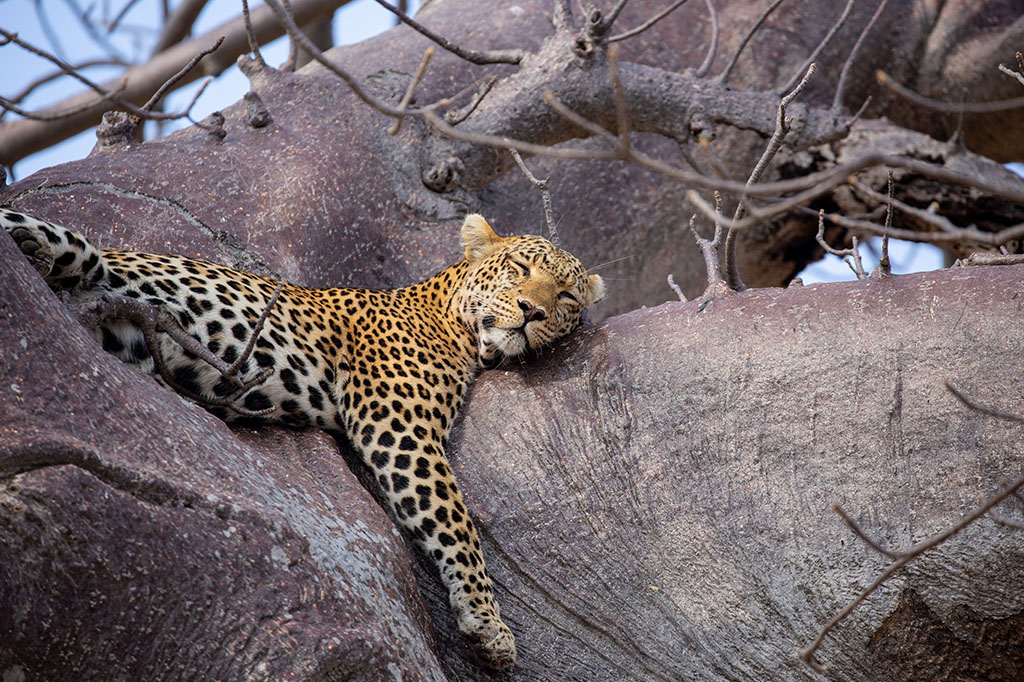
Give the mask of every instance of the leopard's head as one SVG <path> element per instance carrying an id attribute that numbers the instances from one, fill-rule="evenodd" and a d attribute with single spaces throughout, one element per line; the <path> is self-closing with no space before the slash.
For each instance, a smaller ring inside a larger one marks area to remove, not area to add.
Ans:
<path id="1" fill-rule="evenodd" d="M 471 214 L 465 218 L 462 234 L 469 270 L 460 295 L 460 310 L 464 323 L 476 332 L 481 362 L 487 367 L 496 365 L 505 357 L 513 357 L 537 348 L 573 331 L 580 323 L 584 309 L 604 296 L 605 288 L 600 275 L 588 275 L 578 259 L 545 239 L 534 236 L 498 237 L 481 215 Z"/>

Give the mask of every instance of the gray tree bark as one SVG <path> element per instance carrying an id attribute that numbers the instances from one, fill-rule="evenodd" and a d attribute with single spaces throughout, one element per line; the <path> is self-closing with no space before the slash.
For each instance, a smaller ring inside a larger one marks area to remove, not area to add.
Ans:
<path id="1" fill-rule="evenodd" d="M 315 432 L 229 427 L 103 354 L 3 236 L 0 242 L 0 672 L 32 679 L 471 679 L 646 680 L 816 679 L 795 654 L 836 611 L 879 573 L 886 561 L 863 545 L 828 508 L 840 501 L 873 536 L 899 549 L 952 523 L 1021 469 L 1020 428 L 967 411 L 941 385 L 949 378 L 977 399 L 1019 413 L 1021 268 L 975 268 L 846 284 L 746 291 L 702 305 L 664 302 L 668 271 L 692 294 L 704 287 L 703 262 L 683 228 L 692 212 L 681 185 L 623 162 L 529 160 L 538 175 L 550 174 L 563 245 L 592 267 L 604 262 L 612 297 L 594 316 L 605 320 L 523 364 L 483 374 L 451 442 L 453 465 L 479 525 L 505 616 L 519 639 L 520 664 L 496 676 L 477 666 L 446 612 L 445 596 L 344 465 L 345 447 Z M 252 80 L 274 124 L 251 128 L 241 103 L 225 111 L 227 136 L 218 144 L 194 128 L 152 143 L 119 145 L 4 188 L 0 202 L 82 231 L 101 245 L 190 254 L 309 285 L 397 286 L 428 276 L 457 257 L 457 218 L 481 210 L 501 232 L 541 232 L 541 199 L 504 153 L 442 138 L 422 121 L 406 119 L 399 135 L 323 68 L 315 64 L 296 74 L 263 72 Z M 985 519 L 910 565 L 833 632 L 818 653 L 833 680 L 1018 679 L 1024 668 L 1024 541 L 1021 534 Z M 872 93 L 871 122 L 853 138 L 833 139 L 829 108 L 843 60 L 875 8 L 858 6 L 820 61 L 822 68 L 801 105 L 804 150 L 774 168 L 773 179 L 817 169 L 854 142 L 866 149 L 899 133 L 909 150 L 1008 183 L 997 163 L 937 145 L 951 117 L 924 115 L 874 89 L 877 66 L 918 91 L 947 99 L 1017 95 L 993 64 L 1011 61 L 1020 21 L 987 22 L 992 12 L 1019 17 L 1014 3 L 892 2 L 860 52 L 844 100 L 853 108 Z M 762 93 L 788 79 L 836 16 L 831 3 L 786 3 L 747 49 L 726 92 L 683 72 L 702 63 L 710 35 L 701 3 L 690 3 L 621 47 L 624 79 L 656 67 L 676 76 L 647 90 L 697 98 L 678 118 L 637 117 L 636 147 L 681 164 L 680 138 L 715 128 L 714 152 L 732 177 L 744 181 L 771 131 L 777 100 Z M 543 87 L 614 132 L 615 117 L 605 60 L 573 58 L 571 42 L 550 40 L 549 3 L 447 3 L 430 4 L 419 19 L 466 46 L 535 51 L 521 66 L 475 67 L 439 51 L 416 97 L 425 104 L 493 73 L 502 78 L 464 129 L 545 144 L 598 146 L 544 109 Z M 796 216 L 751 232 L 740 242 L 740 269 L 747 284 L 782 285 L 817 254 L 814 220 Z M 329 55 L 377 93 L 398 100 L 429 41 L 405 28 Z M 1019 223 L 1019 207 L 906 173 L 898 184 L 902 199 L 928 193 L 958 217 L 982 203 L 986 230 Z M 967 147 L 999 161 L 1020 157 L 1021 121 L 1003 114 L 967 118 Z M 740 36 L 767 3 L 721 2 L 722 46 L 711 73 L 720 71 Z M 462 162 L 451 192 L 430 192 L 421 178 L 454 155 Z M 662 8 L 658 2 L 629 3 L 616 27 L 636 26 Z M 853 211 L 850 195 L 836 192 L 822 199 Z M 643 82 L 623 80 L 635 97 L 645 97 Z"/>

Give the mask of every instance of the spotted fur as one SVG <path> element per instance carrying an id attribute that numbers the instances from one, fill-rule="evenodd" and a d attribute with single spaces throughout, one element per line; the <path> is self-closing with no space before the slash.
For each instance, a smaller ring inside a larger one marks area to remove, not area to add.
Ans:
<path id="1" fill-rule="evenodd" d="M 436 564 L 461 631 L 468 636 L 486 663 L 500 669 L 513 664 L 516 656 L 514 637 L 500 616 L 478 537 L 444 453 L 449 429 L 476 372 L 550 342 L 578 327 L 583 309 L 604 295 L 601 277 L 587 274 L 577 259 L 538 236 L 499 238 L 480 215 L 469 215 L 462 226 L 466 258 L 420 284 L 396 290 L 311 289 L 285 283 L 241 372 L 245 378 L 272 369 L 269 379 L 234 399 L 247 411 L 268 411 L 263 420 L 293 425 L 315 425 L 349 441 L 361 455 L 398 520 Z M 20 213 L 0 208 L 0 222 L 52 289 L 69 291 L 72 304 L 82 304 L 106 294 L 137 299 L 170 312 L 184 330 L 229 364 L 238 359 L 280 282 L 206 261 L 178 256 L 98 249 L 73 231 Z M 158 336 L 160 352 L 176 384 L 185 391 L 217 400 L 231 394 L 236 386 L 163 333 Z M 155 374 L 154 360 L 137 326 L 126 320 L 108 319 L 97 322 L 92 333 L 105 349 L 144 372 Z M 227 421 L 239 416 L 230 408 L 214 407 L 210 410 Z"/>

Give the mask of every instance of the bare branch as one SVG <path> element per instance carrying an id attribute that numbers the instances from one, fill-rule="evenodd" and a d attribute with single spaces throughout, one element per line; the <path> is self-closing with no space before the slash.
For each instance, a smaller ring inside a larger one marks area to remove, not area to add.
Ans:
<path id="1" fill-rule="evenodd" d="M 1004 74 L 1010 76 L 1014 78 L 1022 85 L 1024 85 L 1024 75 L 1020 72 L 1012 70 L 1006 67 L 1002 64 L 999 64 L 998 67 L 999 71 Z M 1018 52 L 1017 54 L 1022 54 Z"/>
<path id="2" fill-rule="evenodd" d="M 877 266 L 872 275 L 880 278 L 884 278 L 891 275 L 891 267 L 888 248 L 889 244 L 889 236 L 888 232 L 892 225 L 893 212 L 894 178 L 893 169 L 888 169 L 887 177 L 888 175 L 886 206 L 886 215 L 881 247 L 881 255 Z"/>
<path id="3" fill-rule="evenodd" d="M 406 91 L 401 100 L 398 108 L 404 111 L 412 100 L 415 89 L 425 74 L 434 51 L 433 47 L 431 46 L 426 49 L 423 57 L 408 86 Z M 388 130 L 388 134 L 395 135 L 400 131 L 403 119 L 399 116 Z"/>
<path id="4" fill-rule="evenodd" d="M 695 73 L 696 77 L 703 78 L 706 76 L 710 69 L 716 56 L 719 36 L 719 25 L 717 13 L 711 0 L 705 0 L 708 11 L 712 34 L 710 44 L 705 59 Z"/>
<path id="5" fill-rule="evenodd" d="M 687 302 L 687 299 L 681 288 L 679 286 L 674 280 L 673 274 L 669 273 L 667 277 L 667 282 L 670 287 L 677 296 L 681 302 Z"/>
<path id="6" fill-rule="evenodd" d="M 870 538 L 850 516 L 845 511 L 839 503 L 833 503 L 832 507 L 855 533 L 864 542 L 877 552 L 892 560 L 900 558 L 902 554 L 894 552 L 884 548 L 877 542 Z"/>
<path id="7" fill-rule="evenodd" d="M 248 4 L 248 0 L 242 0 L 243 15 L 249 47 L 249 51 L 257 63 L 262 67 L 266 67 L 266 63 L 262 57 L 259 48 L 259 44 L 256 38 L 253 28 Z M 287 8 L 289 16 L 292 14 L 290 6 Z"/>
<path id="8" fill-rule="evenodd" d="M 67 72 L 62 69 L 59 69 L 50 73 L 35 80 L 27 85 L 18 93 L 10 97 L 5 100 L 13 103 L 19 103 L 27 97 L 38 88 L 52 81 L 67 75 Z M 98 59 L 94 60 L 89 60 L 72 65 L 70 65 L 75 72 L 80 71 L 97 66 L 127 66 L 127 64 L 114 59 Z"/>
<path id="9" fill-rule="evenodd" d="M 817 241 L 827 253 L 842 258 L 854 273 L 858 279 L 864 279 L 868 276 L 863 267 L 859 251 L 857 237 L 852 237 L 852 248 L 839 250 L 832 247 L 827 243 L 824 237 L 824 219 L 825 213 L 823 209 L 819 211 L 818 230 L 816 237 Z"/>
<path id="10" fill-rule="evenodd" d="M 290 37 L 298 42 L 302 47 L 312 58 L 344 81 L 357 97 L 380 113 L 398 118 L 410 115 L 421 115 L 448 104 L 447 98 L 425 108 L 405 109 L 394 107 L 366 91 L 348 72 L 326 59 L 319 48 L 300 30 L 293 19 L 282 8 L 276 0 L 266 0 L 265 4 L 282 24 Z"/>
<path id="11" fill-rule="evenodd" d="M 178 87 L 199 79 L 205 74 L 217 74 L 232 65 L 238 56 L 248 51 L 243 18 L 239 17 L 225 23 L 202 36 L 175 44 L 141 65 L 129 68 L 125 73 L 101 86 L 105 93 L 123 87 L 120 95 L 124 100 L 140 104 L 146 101 L 158 87 L 179 70 L 199 51 L 209 46 L 218 36 L 225 35 L 225 41 L 220 50 L 204 59 L 197 69 L 193 69 L 178 83 Z M 102 113 L 114 108 L 105 97 L 91 91 L 75 95 L 41 112 L 40 118 L 58 112 L 76 112 L 59 120 L 15 120 L 0 126 L 0 164 L 9 166 L 28 155 L 96 125 Z M 259 6 L 252 11 L 252 23 L 257 39 L 264 44 L 284 33 L 268 6 Z M 346 0 L 294 0 L 293 6 L 297 21 L 308 23 L 329 13 Z"/>
<path id="12" fill-rule="evenodd" d="M 644 23 L 637 27 L 611 37 L 607 39 L 607 43 L 612 43 L 627 39 L 645 31 L 670 14 L 676 9 L 686 3 L 689 0 L 676 0 L 670 6 Z M 618 11 L 614 11 L 614 16 L 608 19 L 610 25 L 618 15 Z M 624 0 L 617 9 L 620 10 L 625 3 Z"/>
<path id="13" fill-rule="evenodd" d="M 790 80 L 784 85 L 776 90 L 780 92 L 786 92 L 793 88 L 802 74 L 815 62 L 822 50 L 826 48 L 835 35 L 844 24 L 850 13 L 854 4 L 855 0 L 848 0 L 846 5 L 840 16 L 832 26 L 825 36 L 807 58 L 803 64 L 796 70 Z"/>
<path id="14" fill-rule="evenodd" d="M 896 82 L 884 71 L 879 70 L 875 73 L 878 83 L 898 95 L 918 106 L 939 112 L 956 114 L 967 113 L 989 113 L 1010 110 L 1024 107 L 1024 97 L 1020 97 L 988 102 L 961 103 L 940 101 L 920 94 Z"/>
<path id="15" fill-rule="evenodd" d="M 748 179 L 747 185 L 756 184 L 777 153 L 790 129 L 790 121 L 786 116 L 786 107 L 803 91 L 816 69 L 816 65 L 811 63 L 804 76 L 793 90 L 781 100 L 777 111 L 776 128 L 765 150 Z M 725 239 L 725 271 L 726 281 L 733 290 L 740 290 L 744 288 L 738 269 L 736 258 L 736 245 L 738 238 L 738 231 L 730 228 Z M 733 222 L 741 221 L 746 211 L 746 194 L 741 196 L 734 215 Z"/>
<path id="16" fill-rule="evenodd" d="M 745 47 L 759 29 L 764 22 L 785 0 L 774 0 L 774 2 L 762 13 L 741 40 L 728 64 L 716 78 L 719 83 L 725 84 Z"/>
<path id="17" fill-rule="evenodd" d="M 832 109 L 839 110 L 842 106 L 842 102 L 845 94 L 849 76 L 855 59 L 867 36 L 886 7 L 888 0 L 881 0 L 872 17 L 861 32 L 842 68 L 832 104 Z"/>
<path id="18" fill-rule="evenodd" d="M 1024 416 L 1019 415 L 1002 411 L 989 407 L 981 405 L 969 397 L 947 380 L 945 386 L 954 396 L 970 409 L 992 417 L 1017 423 L 1024 423 Z M 1015 491 L 1021 485 L 1017 484 L 1014 488 Z"/>
<path id="19" fill-rule="evenodd" d="M 196 55 L 180 70 L 163 84 L 143 106 L 141 107 L 142 111 L 150 112 L 167 92 L 171 89 L 190 71 L 196 66 L 201 59 L 217 50 L 224 43 L 224 36 L 220 36 L 214 45 L 202 51 Z M 186 115 L 191 108 L 191 105 L 186 111 Z"/>
<path id="20" fill-rule="evenodd" d="M 925 552 L 943 543 L 986 514 L 1007 497 L 1013 494 L 1024 485 L 1024 475 L 1010 484 L 1001 488 L 998 492 L 950 527 L 914 545 L 890 564 L 876 580 L 851 601 L 821 629 L 813 642 L 800 652 L 801 659 L 817 672 L 824 673 L 828 668 L 814 660 L 814 654 L 830 631 L 852 613 L 854 609 L 905 565 Z M 968 404 L 972 404 L 950 387 L 947 381 L 947 387 Z M 1016 417 L 1015 421 L 1024 421 Z"/>
<path id="21" fill-rule="evenodd" d="M 479 65 L 504 63 L 518 65 L 527 53 L 522 50 L 495 50 L 485 51 L 469 50 L 454 44 L 413 19 L 399 9 L 382 0 L 374 0 L 380 5 L 390 11 L 404 23 L 433 41 L 439 46 L 455 55 L 472 63 Z"/>
<path id="22" fill-rule="evenodd" d="M 272 368 L 264 369 L 248 380 L 239 375 L 243 367 L 249 359 L 268 316 L 278 300 L 284 285 L 279 282 L 254 326 L 246 347 L 236 360 L 229 365 L 185 330 L 167 309 L 151 305 L 141 300 L 127 297 L 106 295 L 83 304 L 78 310 L 79 316 L 87 326 L 93 327 L 104 319 L 113 318 L 128 320 L 135 324 L 142 333 L 153 360 L 155 370 L 167 386 L 197 403 L 207 407 L 224 407 L 244 416 L 257 417 L 273 412 L 273 407 L 263 410 L 251 410 L 239 404 L 236 399 L 252 388 L 263 383 L 273 372 Z M 236 390 L 221 399 L 198 394 L 180 385 L 166 364 L 157 334 L 166 333 L 184 350 L 192 353 L 218 371 L 223 378 L 234 384 Z"/>
<path id="23" fill-rule="evenodd" d="M 493 87 L 498 79 L 496 75 L 492 75 L 477 91 L 474 95 L 469 104 L 459 110 L 453 109 L 446 112 L 444 118 L 446 122 L 454 126 L 466 120 L 476 109 Z"/>
<path id="24" fill-rule="evenodd" d="M 529 181 L 541 192 L 546 224 L 548 232 L 548 239 L 552 244 L 559 245 L 557 229 L 553 219 L 552 205 L 548 185 L 549 177 L 542 180 L 535 177 L 526 165 L 518 151 L 511 147 L 510 151 L 520 169 L 526 176 Z"/>

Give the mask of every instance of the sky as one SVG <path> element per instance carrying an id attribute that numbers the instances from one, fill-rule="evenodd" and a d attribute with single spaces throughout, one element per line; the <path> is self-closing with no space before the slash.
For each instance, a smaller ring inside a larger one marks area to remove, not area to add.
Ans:
<path id="1" fill-rule="evenodd" d="M 157 0 L 0 0 L 0 27 L 17 33 L 21 39 L 56 54 L 71 63 L 104 56 L 103 39 L 91 36 L 76 18 L 83 13 L 93 18 L 96 24 L 115 18 L 129 2 L 134 3 L 121 20 L 119 36 L 108 41 L 120 55 L 133 59 L 148 54 L 160 22 L 161 3 Z M 335 13 L 334 36 L 336 44 L 352 44 L 386 30 L 394 24 L 393 16 L 371 0 L 355 0 Z M 35 79 L 51 72 L 54 67 L 48 62 L 13 45 L 0 46 L 0 95 L 10 96 Z M 40 169 L 86 156 L 95 143 L 95 132 L 90 130 L 18 162 L 13 169 L 14 179 L 23 178 Z M 193 109 L 193 118 L 200 120 L 240 99 L 249 88 L 249 82 L 236 68 L 232 67 L 209 85 Z M 893 241 L 889 250 L 896 274 L 943 267 L 941 250 L 929 246 Z M 239 14 L 241 0 L 210 0 L 196 24 L 192 35 L 201 35 Z M 854 273 L 836 256 L 826 256 L 823 260 L 811 265 L 800 274 L 805 283 L 854 279 Z M 62 79 L 40 89 L 23 103 L 30 109 L 40 109 L 60 101 L 77 91 L 78 85 L 66 79 Z M 197 82 L 166 96 L 167 110 L 178 111 L 186 107 L 202 82 Z M 265 60 L 274 66 L 287 58 L 287 38 L 282 38 L 260 49 Z M 84 71 L 93 80 L 101 83 L 118 76 L 121 67 L 100 67 Z M 880 239 L 873 239 L 871 245 L 862 248 L 865 269 L 870 271 L 877 262 Z M 191 124 L 185 119 L 167 124 L 166 133 Z M 263 3 L 252 0 L 252 8 Z"/>

